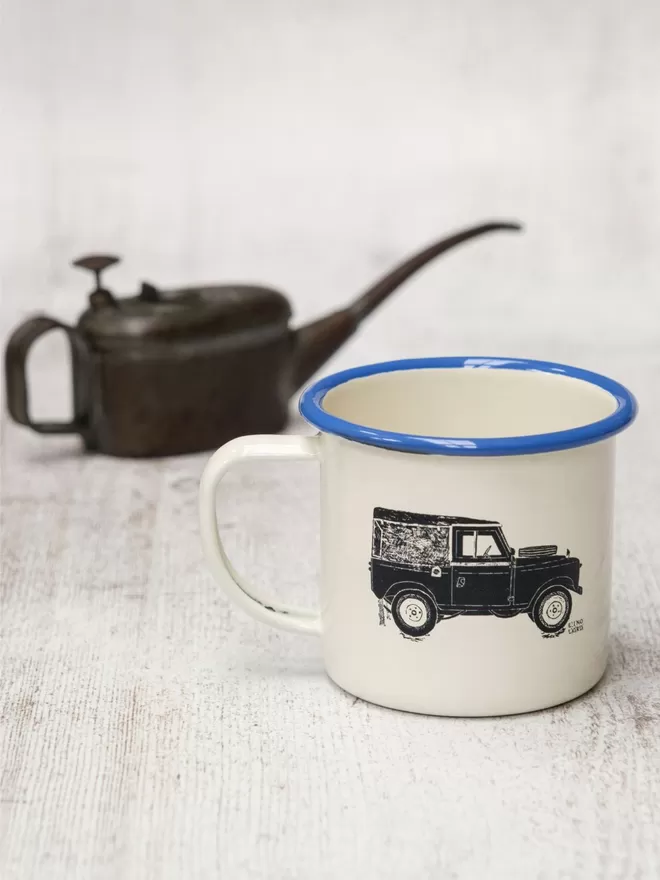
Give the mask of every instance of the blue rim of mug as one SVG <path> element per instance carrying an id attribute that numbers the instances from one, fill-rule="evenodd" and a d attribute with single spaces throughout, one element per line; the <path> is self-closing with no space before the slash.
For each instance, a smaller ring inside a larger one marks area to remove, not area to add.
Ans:
<path id="1" fill-rule="evenodd" d="M 397 360 L 365 365 L 345 370 L 322 378 L 307 388 L 300 397 L 299 410 L 306 421 L 321 431 L 364 444 L 403 452 L 463 456 L 496 456 L 544 453 L 584 446 L 613 436 L 622 431 L 634 421 L 638 410 L 637 403 L 632 393 L 618 382 L 599 374 L 571 366 L 545 361 L 511 358 L 475 357 L 439 357 Z M 564 376 L 582 381 L 608 392 L 615 399 L 616 409 L 605 418 L 579 427 L 548 433 L 529 435 L 480 438 L 443 437 L 400 433 L 369 427 L 345 420 L 331 414 L 323 408 L 323 401 L 329 391 L 353 380 L 390 372 L 449 368 L 531 371 Z"/>

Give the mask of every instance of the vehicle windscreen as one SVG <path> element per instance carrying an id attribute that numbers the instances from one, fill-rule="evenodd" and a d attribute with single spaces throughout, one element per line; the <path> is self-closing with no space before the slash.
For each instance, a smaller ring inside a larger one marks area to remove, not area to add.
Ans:
<path id="1" fill-rule="evenodd" d="M 374 520 L 372 551 L 373 556 L 387 562 L 408 564 L 418 566 L 447 564 L 449 547 L 448 535 L 449 531 L 447 527 L 443 527 L 391 522 L 382 520 Z"/>

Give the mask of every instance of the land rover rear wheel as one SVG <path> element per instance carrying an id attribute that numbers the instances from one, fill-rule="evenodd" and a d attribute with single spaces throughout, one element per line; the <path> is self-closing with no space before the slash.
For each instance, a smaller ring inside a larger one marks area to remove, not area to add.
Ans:
<path id="1" fill-rule="evenodd" d="M 396 595 L 392 602 L 391 609 L 392 616 L 400 631 L 409 636 L 420 637 L 429 634 L 436 624 L 438 617 L 437 609 L 432 599 L 422 591 L 411 589 L 404 589 Z"/>
<path id="2" fill-rule="evenodd" d="M 531 615 L 538 628 L 545 633 L 554 633 L 562 629 L 566 624 L 570 616 L 572 608 L 572 600 L 569 591 L 561 586 L 553 586 L 541 593 L 535 602 Z"/>

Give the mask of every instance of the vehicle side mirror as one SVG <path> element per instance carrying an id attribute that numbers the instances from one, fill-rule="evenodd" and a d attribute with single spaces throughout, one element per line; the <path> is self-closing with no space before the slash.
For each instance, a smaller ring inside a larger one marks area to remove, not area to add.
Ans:
<path id="1" fill-rule="evenodd" d="M 510 558 L 514 558 L 515 554 L 515 548 L 510 548 Z"/>

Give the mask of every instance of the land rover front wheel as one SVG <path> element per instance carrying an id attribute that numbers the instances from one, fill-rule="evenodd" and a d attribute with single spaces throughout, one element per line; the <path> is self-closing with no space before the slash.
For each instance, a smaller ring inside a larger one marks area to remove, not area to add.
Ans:
<path id="1" fill-rule="evenodd" d="M 562 629 L 566 624 L 571 614 L 572 604 L 571 596 L 567 589 L 561 586 L 553 586 L 541 593 L 534 605 L 531 616 L 538 627 L 545 633 L 555 633 Z"/>
<path id="2" fill-rule="evenodd" d="M 431 598 L 421 591 L 410 589 L 405 589 L 397 594 L 391 604 L 391 611 L 393 619 L 401 632 L 409 636 L 418 637 L 426 635 L 432 631 L 438 619 L 437 608 Z"/>

